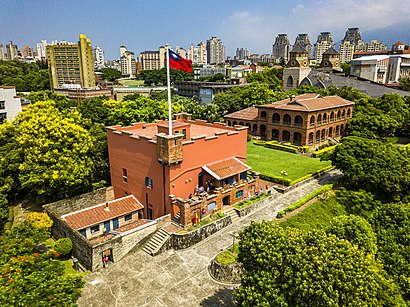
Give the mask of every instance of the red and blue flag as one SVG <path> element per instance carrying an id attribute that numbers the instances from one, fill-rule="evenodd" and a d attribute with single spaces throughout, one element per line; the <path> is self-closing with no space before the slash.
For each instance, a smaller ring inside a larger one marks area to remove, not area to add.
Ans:
<path id="1" fill-rule="evenodd" d="M 184 71 L 188 72 L 192 72 L 192 61 L 187 59 L 182 58 L 181 56 L 169 49 L 168 48 L 169 56 L 169 67 L 175 69 Z"/>

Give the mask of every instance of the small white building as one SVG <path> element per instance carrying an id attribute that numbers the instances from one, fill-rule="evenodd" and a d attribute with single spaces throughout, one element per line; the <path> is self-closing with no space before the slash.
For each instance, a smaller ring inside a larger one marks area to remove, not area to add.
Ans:
<path id="1" fill-rule="evenodd" d="M 0 124 L 7 120 L 12 121 L 18 114 L 22 110 L 21 105 L 21 98 L 16 96 L 16 88 L 12 86 L 0 86 Z"/>
<path id="2" fill-rule="evenodd" d="M 372 55 L 370 56 L 365 56 L 361 57 L 351 60 L 350 65 L 351 65 L 350 72 L 351 75 L 359 77 L 368 80 L 380 83 L 386 83 L 387 79 L 387 70 L 389 62 L 389 55 Z"/>

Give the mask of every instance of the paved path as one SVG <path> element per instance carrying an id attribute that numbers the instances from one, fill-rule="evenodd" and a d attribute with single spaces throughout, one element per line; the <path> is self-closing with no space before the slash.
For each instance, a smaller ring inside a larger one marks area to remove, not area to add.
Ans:
<path id="1" fill-rule="evenodd" d="M 127 306 L 179 306 L 233 306 L 232 290 L 233 286 L 217 283 L 209 276 L 207 268 L 210 261 L 214 256 L 232 244 L 232 238 L 228 233 L 241 229 L 252 221 L 270 220 L 276 217 L 277 212 L 333 180 L 340 177 L 340 173 L 332 170 L 330 173 L 296 188 L 283 195 L 279 195 L 275 200 L 265 206 L 225 228 L 198 244 L 185 250 L 176 251 L 171 250 L 157 256 L 152 257 L 140 250 L 128 255 L 120 261 L 106 269 L 93 273 L 85 277 L 86 283 L 83 293 L 78 302 L 79 306 L 116 306 L 120 307 Z"/>

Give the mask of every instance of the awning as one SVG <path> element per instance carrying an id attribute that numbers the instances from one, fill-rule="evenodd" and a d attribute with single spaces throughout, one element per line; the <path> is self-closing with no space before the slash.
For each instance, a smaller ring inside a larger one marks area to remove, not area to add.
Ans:
<path id="1" fill-rule="evenodd" d="M 245 172 L 252 168 L 246 164 L 238 159 L 234 157 L 235 158 L 231 158 L 213 163 L 204 166 L 201 168 L 216 179 L 220 180 Z"/>

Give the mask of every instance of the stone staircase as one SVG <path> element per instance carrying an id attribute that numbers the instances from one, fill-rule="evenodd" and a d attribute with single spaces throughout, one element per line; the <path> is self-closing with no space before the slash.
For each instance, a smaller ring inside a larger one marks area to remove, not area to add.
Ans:
<path id="1" fill-rule="evenodd" d="M 178 211 L 178 212 L 172 219 L 171 224 L 175 225 L 175 226 L 179 227 L 181 226 L 180 219 L 180 211 Z"/>
<path id="2" fill-rule="evenodd" d="M 233 207 L 228 207 L 230 208 L 223 209 L 223 211 L 226 216 L 230 216 L 231 218 L 232 223 L 235 223 L 238 219 L 239 221 L 240 217 L 236 211 Z"/>
<path id="3" fill-rule="evenodd" d="M 149 255 L 153 256 L 157 255 L 160 249 L 166 241 L 170 238 L 170 234 L 166 231 L 162 229 L 159 229 L 154 235 L 143 247 L 142 250 L 149 254 Z"/>

